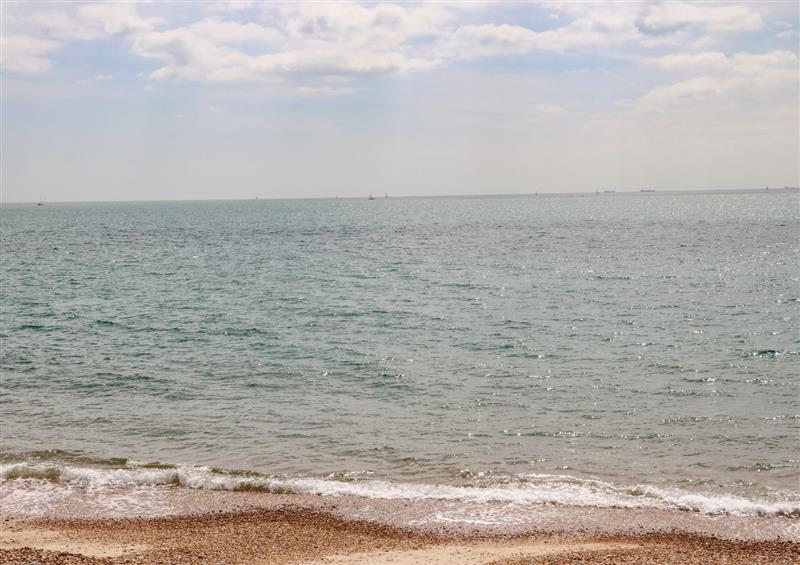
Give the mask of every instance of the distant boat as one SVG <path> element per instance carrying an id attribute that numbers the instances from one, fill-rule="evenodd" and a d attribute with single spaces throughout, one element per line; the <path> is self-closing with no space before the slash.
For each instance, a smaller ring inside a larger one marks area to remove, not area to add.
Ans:
<path id="1" fill-rule="evenodd" d="M 603 192 L 608 193 L 614 193 L 617 191 L 613 190 L 606 190 Z"/>
<path id="2" fill-rule="evenodd" d="M 640 192 L 646 193 L 650 193 L 655 192 L 655 189 L 641 189 Z"/>
<path id="3" fill-rule="evenodd" d="M 388 193 L 385 193 L 385 194 L 384 198 L 387 199 L 388 199 Z"/>
<path id="4" fill-rule="evenodd" d="M 372 193 L 371 192 L 368 198 L 368 200 L 374 200 L 374 197 Z"/>
<path id="5" fill-rule="evenodd" d="M 40 198 L 40 199 L 38 203 L 35 205 L 40 206 L 44 206 L 44 204 L 41 197 Z"/>

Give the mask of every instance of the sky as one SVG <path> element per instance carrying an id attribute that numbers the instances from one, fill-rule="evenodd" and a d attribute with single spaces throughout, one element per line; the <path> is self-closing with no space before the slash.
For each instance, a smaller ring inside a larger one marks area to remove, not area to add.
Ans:
<path id="1" fill-rule="evenodd" d="M 703 189 L 800 186 L 800 69 L 799 2 L 406 2 L 64 2 L 3 0 L 0 25 L 2 201 L 172 200 L 185 199 L 390 196 Z"/>

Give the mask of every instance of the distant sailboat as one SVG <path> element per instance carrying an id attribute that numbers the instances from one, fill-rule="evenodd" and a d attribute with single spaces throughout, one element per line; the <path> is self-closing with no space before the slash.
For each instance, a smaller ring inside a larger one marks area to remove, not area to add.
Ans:
<path id="1" fill-rule="evenodd" d="M 39 202 L 35 205 L 40 206 L 44 206 L 43 200 L 42 199 L 40 195 L 40 199 Z"/>
<path id="2" fill-rule="evenodd" d="M 388 193 L 385 193 L 385 197 L 383 198 L 388 199 Z"/>
<path id="3" fill-rule="evenodd" d="M 371 192 L 368 198 L 368 200 L 374 200 L 374 197 L 372 193 Z"/>

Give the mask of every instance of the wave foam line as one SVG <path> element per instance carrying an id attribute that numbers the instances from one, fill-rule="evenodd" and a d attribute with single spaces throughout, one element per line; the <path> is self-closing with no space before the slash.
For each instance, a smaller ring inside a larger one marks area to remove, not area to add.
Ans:
<path id="1" fill-rule="evenodd" d="M 498 502 L 514 504 L 549 504 L 609 508 L 646 508 L 677 509 L 709 514 L 719 514 L 775 516 L 779 515 L 800 516 L 800 500 L 753 500 L 728 494 L 694 493 L 682 490 L 643 485 L 625 488 L 601 481 L 579 479 L 571 476 L 530 474 L 517 476 L 513 481 L 495 482 L 480 486 L 464 486 L 406 483 L 377 480 L 346 481 L 314 478 L 277 478 L 253 473 L 239 474 L 197 466 L 185 465 L 173 467 L 149 468 L 130 463 L 126 467 L 109 469 L 58 465 L 21 463 L 0 465 L 0 476 L 6 481 L 31 481 L 56 483 L 99 489 L 110 487 L 179 486 L 197 489 L 346 496 L 382 499 L 427 499 L 478 502 Z"/>

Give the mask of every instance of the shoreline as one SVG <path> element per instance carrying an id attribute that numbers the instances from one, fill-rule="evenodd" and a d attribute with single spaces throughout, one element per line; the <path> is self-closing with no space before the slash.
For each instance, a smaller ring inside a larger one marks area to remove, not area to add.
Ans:
<path id="1" fill-rule="evenodd" d="M 324 510 L 289 505 L 278 508 L 252 508 L 153 518 L 83 519 L 68 518 L 4 519 L 0 528 L 0 563 L 22 563 L 36 561 L 43 564 L 187 563 L 305 563 L 309 565 L 387 563 L 406 565 L 426 563 L 445 565 L 464 564 L 521 565 L 537 563 L 579 563 L 589 561 L 635 563 L 671 562 L 678 563 L 796 563 L 800 558 L 800 543 L 789 541 L 736 541 L 678 531 L 640 534 L 601 534 L 578 531 L 534 531 L 524 534 L 432 532 L 414 528 L 404 528 L 358 519 L 346 519 Z"/>
<path id="2" fill-rule="evenodd" d="M 670 533 L 678 531 L 688 534 L 743 542 L 782 541 L 800 543 L 800 515 L 742 515 L 734 513 L 707 513 L 674 508 L 578 505 L 511 500 L 393 496 L 372 496 L 326 493 L 280 493 L 249 490 L 195 488 L 173 484 L 140 485 L 106 483 L 102 484 L 48 481 L 40 479 L 0 479 L 0 516 L 3 520 L 23 523 L 80 522 L 94 519 L 103 521 L 181 519 L 194 516 L 239 514 L 244 512 L 293 510 L 311 513 L 322 513 L 338 520 L 357 521 L 428 535 L 465 538 L 524 536 L 544 534 L 578 534 L 604 537 Z"/>
<path id="3" fill-rule="evenodd" d="M 145 463 L 125 459 L 60 461 L 50 457 L 0 464 L 0 504 L 8 517 L 121 517 L 128 516 L 157 517 L 197 511 L 212 506 L 220 510 L 234 509 L 227 502 L 252 496 L 248 503 L 261 506 L 264 498 L 258 495 L 284 496 L 302 506 L 311 500 L 347 500 L 360 517 L 359 507 L 368 507 L 373 514 L 364 517 L 385 523 L 397 510 L 391 506 L 401 501 L 419 512 L 406 518 L 413 524 L 428 522 L 431 514 L 446 512 L 448 522 L 472 522 L 480 525 L 540 522 L 555 512 L 541 509 L 568 509 L 581 520 L 583 515 L 625 511 L 639 516 L 639 523 L 667 522 L 667 529 L 680 529 L 719 536 L 701 523 L 717 516 L 731 516 L 733 520 L 778 523 L 785 519 L 793 523 L 800 517 L 800 493 L 793 489 L 781 490 L 749 483 L 750 491 L 702 488 L 691 489 L 668 483 L 628 481 L 617 483 L 590 476 L 551 474 L 490 475 L 452 482 L 407 481 L 345 473 L 319 476 L 275 474 L 185 464 Z M 676 522 L 668 516 L 699 516 L 693 523 L 682 518 Z M 766 531 L 760 537 L 777 537 L 775 531 Z M 550 524 L 550 530 L 563 527 L 556 521 Z"/>

